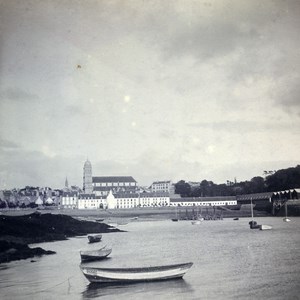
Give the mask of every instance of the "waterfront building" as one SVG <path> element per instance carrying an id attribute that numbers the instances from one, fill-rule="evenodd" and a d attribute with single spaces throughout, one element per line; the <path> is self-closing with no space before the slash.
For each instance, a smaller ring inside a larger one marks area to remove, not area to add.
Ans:
<path id="1" fill-rule="evenodd" d="M 61 203 L 60 203 L 62 208 L 66 208 L 73 209 L 78 208 L 78 193 L 73 191 L 64 191 L 61 198 Z"/>
<path id="2" fill-rule="evenodd" d="M 78 209 L 103 209 L 107 208 L 107 203 L 106 198 L 100 197 L 98 197 L 94 194 L 80 194 L 78 198 Z"/>
<path id="3" fill-rule="evenodd" d="M 112 209 L 121 209 L 141 207 L 161 207 L 170 205 L 170 201 L 169 194 L 167 193 L 115 193 L 115 194 L 110 191 L 106 199 L 107 201 L 107 208 Z"/>
<path id="4" fill-rule="evenodd" d="M 176 198 L 171 198 L 170 201 L 170 206 L 221 206 L 233 206 L 237 205 L 237 201 L 236 196 L 229 196 L 223 197 L 219 196 L 221 197 L 196 197 Z"/>

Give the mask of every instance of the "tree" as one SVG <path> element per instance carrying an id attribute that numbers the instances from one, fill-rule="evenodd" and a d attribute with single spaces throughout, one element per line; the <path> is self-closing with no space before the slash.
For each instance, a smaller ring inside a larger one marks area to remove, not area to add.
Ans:
<path id="1" fill-rule="evenodd" d="M 183 180 L 181 180 L 175 184 L 175 192 L 176 194 L 180 194 L 182 198 L 183 197 L 189 197 L 191 194 L 191 186 Z"/>
<path id="2" fill-rule="evenodd" d="M 251 193 L 261 193 L 266 191 L 265 182 L 263 177 L 257 176 L 258 177 L 253 177 L 250 182 L 251 188 Z"/>
<path id="3" fill-rule="evenodd" d="M 291 168 L 279 170 L 272 175 L 266 177 L 266 182 L 267 190 L 270 191 L 277 191 L 289 189 L 299 188 L 300 186 L 300 165 L 298 165 L 294 168 Z"/>

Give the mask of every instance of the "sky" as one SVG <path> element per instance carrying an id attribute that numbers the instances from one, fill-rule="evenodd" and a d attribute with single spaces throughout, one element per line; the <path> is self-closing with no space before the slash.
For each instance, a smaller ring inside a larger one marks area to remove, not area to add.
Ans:
<path id="1" fill-rule="evenodd" d="M 189 181 L 210 180 L 218 184 L 231 180 L 244 181 L 263 174 L 264 170 L 275 170 L 293 167 L 299 164 L 300 134 L 300 34 L 300 1 L 236 0 L 123 1 L 19 0 L 0 0 L 0 189 L 20 188 L 26 185 L 62 188 L 67 177 L 70 185 L 82 186 L 83 165 L 87 158 L 92 162 L 93 176 L 133 176 L 139 185 L 149 185 L 156 180 Z"/>

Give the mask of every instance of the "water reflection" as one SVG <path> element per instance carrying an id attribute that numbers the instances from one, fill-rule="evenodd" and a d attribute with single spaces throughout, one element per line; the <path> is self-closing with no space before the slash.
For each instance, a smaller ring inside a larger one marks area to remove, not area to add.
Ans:
<path id="1" fill-rule="evenodd" d="M 87 285 L 86 289 L 82 294 L 82 298 L 87 299 L 96 298 L 96 297 L 113 295 L 114 297 L 117 296 L 131 295 L 131 300 L 133 296 L 139 298 L 140 293 L 143 293 L 143 295 L 148 294 L 154 297 L 160 295 L 164 294 L 167 289 L 169 295 L 171 299 L 176 298 L 176 295 L 180 295 L 189 294 L 193 293 L 193 288 L 183 279 L 176 279 L 174 280 L 170 280 L 153 282 L 121 284 L 115 283 L 107 283 L 103 284 L 91 283 Z"/>

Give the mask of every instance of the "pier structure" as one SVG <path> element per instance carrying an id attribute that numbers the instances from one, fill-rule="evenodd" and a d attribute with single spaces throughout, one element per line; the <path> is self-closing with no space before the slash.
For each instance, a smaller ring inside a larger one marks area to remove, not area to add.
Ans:
<path id="1" fill-rule="evenodd" d="M 236 196 L 238 206 L 239 205 L 246 205 L 246 204 L 250 205 L 252 199 L 253 205 L 255 205 L 256 209 L 262 208 L 271 207 L 271 212 L 273 216 L 277 215 L 277 214 L 281 209 L 289 200 L 298 199 L 298 196 L 300 192 L 300 189 L 290 189 L 292 190 L 287 190 L 275 192 L 271 192 L 251 194 L 240 195 Z"/>

